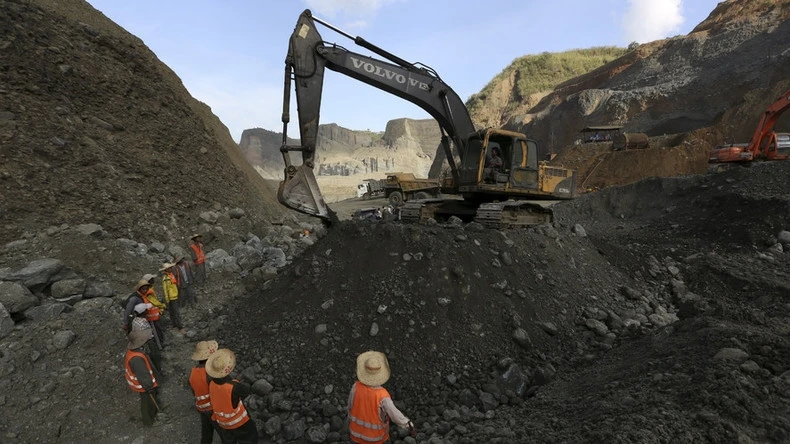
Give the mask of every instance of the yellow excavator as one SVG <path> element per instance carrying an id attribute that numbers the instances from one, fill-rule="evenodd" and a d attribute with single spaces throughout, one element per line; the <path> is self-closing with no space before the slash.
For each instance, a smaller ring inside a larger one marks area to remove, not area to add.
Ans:
<path id="1" fill-rule="evenodd" d="M 326 68 L 348 76 L 414 103 L 436 119 L 442 131 L 441 145 L 449 166 L 451 190 L 462 198 L 431 198 L 406 202 L 401 210 L 401 220 L 416 221 L 432 218 L 440 220 L 455 216 L 467 221 L 475 220 L 487 226 L 500 227 L 541 224 L 552 220 L 551 210 L 537 201 L 570 199 L 576 196 L 576 172 L 538 160 L 537 143 L 520 133 L 492 128 L 476 129 L 464 103 L 433 69 L 420 63 L 410 63 L 358 37 L 352 36 L 314 16 L 306 9 L 300 16 L 290 40 L 286 59 L 283 104 L 283 143 L 280 149 L 285 162 L 285 177 L 279 186 L 278 199 L 284 206 L 331 221 L 335 217 L 324 201 L 313 172 L 324 74 Z M 325 42 L 316 28 L 316 22 L 348 38 L 387 61 L 352 52 L 334 43 Z M 287 132 L 292 84 L 296 92 L 300 133 L 300 145 L 287 145 Z M 289 152 L 301 152 L 302 165 L 293 165 Z M 492 161 L 495 151 L 500 160 Z"/>

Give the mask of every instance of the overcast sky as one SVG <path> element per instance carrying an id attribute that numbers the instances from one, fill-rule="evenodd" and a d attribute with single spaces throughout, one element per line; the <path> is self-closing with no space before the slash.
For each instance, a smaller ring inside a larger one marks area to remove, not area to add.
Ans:
<path id="1" fill-rule="evenodd" d="M 641 43 L 688 33 L 711 13 L 718 2 L 710 0 L 488 0 L 484 2 L 444 0 L 87 0 L 90 4 L 140 39 L 179 76 L 191 94 L 208 105 L 229 129 L 237 143 L 244 129 L 259 127 L 281 133 L 284 62 L 289 38 L 299 15 L 305 9 L 311 9 L 313 14 L 350 34 L 358 36 L 410 62 L 421 62 L 435 69 L 464 101 L 477 92 L 515 59 L 524 55 L 600 46 L 625 46 L 634 41 Z M 336 123 L 349 129 L 383 131 L 388 120 L 402 117 L 429 118 L 427 114 L 415 105 L 360 82 L 327 70 L 321 113 L 321 123 Z M 324 27 L 318 27 L 324 40 L 338 43 L 352 51 L 368 54 L 350 40 Z M 296 114 L 292 113 L 289 135 L 298 138 Z"/>

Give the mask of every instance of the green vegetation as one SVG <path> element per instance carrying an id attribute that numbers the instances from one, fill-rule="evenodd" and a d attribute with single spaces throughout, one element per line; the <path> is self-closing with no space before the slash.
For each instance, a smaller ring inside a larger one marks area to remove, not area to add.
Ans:
<path id="1" fill-rule="evenodd" d="M 616 47 L 595 47 L 587 49 L 579 49 L 556 53 L 545 52 L 538 55 L 528 55 L 516 59 L 483 88 L 481 92 L 472 96 L 467 102 L 467 106 L 473 114 L 477 108 L 482 107 L 487 97 L 498 83 L 509 76 L 515 71 L 517 80 L 516 89 L 513 93 L 512 101 L 519 101 L 533 93 L 552 90 L 559 84 L 573 78 L 589 72 L 627 53 L 629 49 Z"/>

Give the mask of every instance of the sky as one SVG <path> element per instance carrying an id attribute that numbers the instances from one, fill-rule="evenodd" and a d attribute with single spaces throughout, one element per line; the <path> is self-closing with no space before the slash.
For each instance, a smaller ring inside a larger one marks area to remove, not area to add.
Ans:
<path id="1" fill-rule="evenodd" d="M 87 0 L 93 7 L 137 37 L 179 76 L 192 96 L 210 106 L 238 143 L 244 129 L 261 128 L 281 133 L 284 72 L 288 41 L 300 13 L 309 8 L 315 16 L 353 36 L 358 36 L 410 62 L 421 62 L 433 68 L 464 101 L 479 91 L 507 66 L 520 56 L 599 46 L 627 46 L 632 42 L 642 43 L 688 33 L 712 12 L 719 0 L 489 0 L 484 2 L 445 0 Z M 353 130 L 384 131 L 387 121 L 399 118 L 427 119 L 431 116 L 414 104 L 333 71 L 326 70 L 320 123 L 334 123 Z M 372 55 L 342 35 L 320 25 L 321 38 L 362 54 Z M 299 138 L 294 93 L 288 136 Z"/>

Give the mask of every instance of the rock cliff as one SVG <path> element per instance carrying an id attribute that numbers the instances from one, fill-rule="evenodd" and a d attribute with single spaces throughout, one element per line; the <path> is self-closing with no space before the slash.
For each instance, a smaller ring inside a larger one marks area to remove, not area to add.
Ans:
<path id="1" fill-rule="evenodd" d="M 326 200 L 333 201 L 354 196 L 356 183 L 366 178 L 383 178 L 387 172 L 400 171 L 409 171 L 420 177 L 427 177 L 441 136 L 438 124 L 432 119 L 419 120 L 402 118 L 389 121 L 383 133 L 350 130 L 333 123 L 319 125 L 315 172 Z M 263 177 L 270 179 L 282 179 L 284 165 L 279 150 L 282 140 L 282 134 L 260 129 L 244 130 L 239 146 L 244 155 Z M 295 163 L 300 162 L 295 155 Z M 288 143 L 298 144 L 297 140 Z"/>

